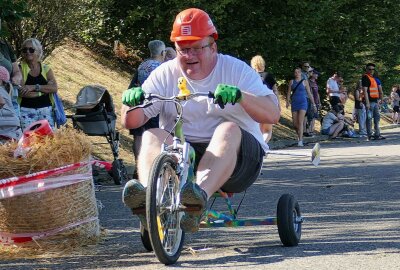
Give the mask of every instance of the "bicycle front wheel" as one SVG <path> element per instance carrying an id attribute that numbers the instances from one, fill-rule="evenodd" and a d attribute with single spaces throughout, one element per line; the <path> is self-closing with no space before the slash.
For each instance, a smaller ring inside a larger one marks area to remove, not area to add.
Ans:
<path id="1" fill-rule="evenodd" d="M 180 256 L 184 240 L 184 233 L 180 228 L 180 220 L 181 214 L 176 203 L 179 196 L 179 177 L 176 173 L 177 163 L 172 157 L 163 152 L 154 162 L 151 170 L 147 189 L 146 202 L 146 214 L 151 244 L 156 255 L 160 262 L 166 265 L 172 264 L 176 262 Z"/>

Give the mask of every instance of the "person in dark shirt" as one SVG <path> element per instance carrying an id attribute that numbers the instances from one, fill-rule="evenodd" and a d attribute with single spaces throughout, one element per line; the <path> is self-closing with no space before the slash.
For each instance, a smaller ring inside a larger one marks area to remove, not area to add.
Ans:
<path id="1" fill-rule="evenodd" d="M 148 47 L 150 52 L 150 57 L 141 63 L 138 68 L 133 77 L 128 89 L 139 86 L 141 86 L 148 77 L 150 73 L 164 62 L 165 57 L 165 53 L 166 47 L 163 41 L 157 40 L 153 40 L 148 43 Z M 159 115 L 150 119 L 146 124 L 141 127 L 134 129 L 130 129 L 130 134 L 133 135 L 133 140 L 134 140 L 132 149 L 134 155 L 135 161 L 137 161 L 141 145 L 142 136 L 144 131 L 153 128 L 159 128 Z M 136 169 L 133 178 L 137 179 L 138 177 Z"/>
<path id="2" fill-rule="evenodd" d="M 21 112 L 21 126 L 23 130 L 34 122 L 41 120 L 47 120 L 54 130 L 55 126 L 52 103 L 50 93 L 56 93 L 58 89 L 54 73 L 50 67 L 42 62 L 43 50 L 40 41 L 35 38 L 29 38 L 22 43 L 22 59 L 20 65 L 21 72 L 23 77 L 23 82 L 20 90 L 21 102 L 20 100 Z"/>

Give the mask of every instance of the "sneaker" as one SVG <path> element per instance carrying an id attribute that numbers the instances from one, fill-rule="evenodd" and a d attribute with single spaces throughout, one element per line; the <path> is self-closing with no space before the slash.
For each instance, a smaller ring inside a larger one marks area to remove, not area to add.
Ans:
<path id="1" fill-rule="evenodd" d="M 299 147 L 303 147 L 304 145 L 302 140 L 300 140 L 299 142 L 298 140 L 298 145 Z"/>
<path id="2" fill-rule="evenodd" d="M 134 214 L 138 214 L 142 211 L 144 215 L 146 203 L 146 189 L 138 180 L 134 179 L 132 179 L 125 184 L 122 194 L 122 199 L 125 205 L 131 209 Z"/>
<path id="3" fill-rule="evenodd" d="M 181 204 L 188 208 L 193 208 L 189 211 L 186 211 L 184 216 L 181 218 L 180 225 L 182 230 L 186 232 L 194 232 L 198 231 L 200 222 L 203 214 L 206 208 L 207 200 L 208 197 L 206 192 L 202 189 L 195 183 L 187 182 L 182 188 L 180 196 L 181 196 Z"/>
<path id="4" fill-rule="evenodd" d="M 374 140 L 382 140 L 386 139 L 386 138 L 380 135 L 381 136 L 376 136 L 375 135 Z"/>

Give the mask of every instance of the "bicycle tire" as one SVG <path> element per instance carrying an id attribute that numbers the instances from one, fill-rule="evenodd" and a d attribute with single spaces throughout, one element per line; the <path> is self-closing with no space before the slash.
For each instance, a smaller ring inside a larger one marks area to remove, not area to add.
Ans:
<path id="1" fill-rule="evenodd" d="M 299 218 L 301 218 L 301 214 L 299 205 L 293 195 L 289 194 L 283 194 L 280 198 L 278 202 L 277 209 L 277 223 L 279 236 L 281 241 L 284 246 L 288 247 L 297 246 L 300 240 L 301 236 L 302 225 L 302 221 L 298 221 Z"/>
<path id="2" fill-rule="evenodd" d="M 151 168 L 146 197 L 146 214 L 150 239 L 151 244 L 156 255 L 160 262 L 166 265 L 174 264 L 180 257 L 184 241 L 184 233 L 180 228 L 180 220 L 182 213 L 171 207 L 179 196 L 179 177 L 176 173 L 177 164 L 175 160 L 166 153 L 162 153 L 155 160 Z"/>

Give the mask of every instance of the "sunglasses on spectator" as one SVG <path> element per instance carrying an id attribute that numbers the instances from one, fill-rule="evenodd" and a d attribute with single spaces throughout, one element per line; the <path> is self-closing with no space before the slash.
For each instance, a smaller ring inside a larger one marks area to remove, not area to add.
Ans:
<path id="1" fill-rule="evenodd" d="M 22 51 L 24 53 L 29 53 L 27 52 L 31 53 L 34 53 L 35 51 L 35 49 L 30 47 L 29 48 L 27 47 L 23 48 Z"/>
<path id="2" fill-rule="evenodd" d="M 368 68 L 368 70 L 375 70 L 375 68 Z"/>

